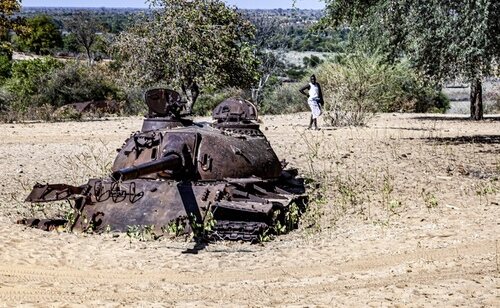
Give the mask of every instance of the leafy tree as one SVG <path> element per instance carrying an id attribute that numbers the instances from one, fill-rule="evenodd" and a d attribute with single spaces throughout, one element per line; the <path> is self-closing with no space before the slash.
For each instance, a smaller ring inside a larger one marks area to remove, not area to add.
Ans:
<path id="1" fill-rule="evenodd" d="M 252 101 L 260 107 L 265 89 L 269 82 L 271 77 L 283 72 L 285 65 L 282 60 L 283 54 L 279 51 L 284 49 L 284 43 L 279 47 L 274 39 L 278 35 L 285 35 L 277 20 L 268 18 L 266 16 L 259 18 L 253 18 L 252 22 L 256 28 L 256 34 L 252 41 L 256 48 L 255 56 L 259 59 L 258 76 L 258 81 L 252 88 Z M 279 50 L 271 51 L 270 52 L 271 46 Z"/>
<path id="2" fill-rule="evenodd" d="M 64 35 L 63 40 L 63 50 L 67 52 L 76 53 L 77 53 L 80 51 L 80 47 L 81 47 L 77 39 L 75 34 L 71 33 L 67 33 L 69 34 Z"/>
<path id="3" fill-rule="evenodd" d="M 66 22 L 66 26 L 74 36 L 76 40 L 85 50 L 88 60 L 89 67 L 92 63 L 92 47 L 96 41 L 100 31 L 102 31 L 102 27 L 95 17 L 86 12 L 79 12 L 74 14 L 71 19 Z"/>
<path id="4" fill-rule="evenodd" d="M 358 1 L 336 0 L 326 0 L 326 13 L 321 25 L 340 27 L 349 26 L 359 34 L 388 52 L 388 60 L 395 60 L 405 54 L 413 63 L 433 84 L 440 85 L 448 78 L 462 78 L 471 83 L 471 119 L 479 120 L 483 118 L 482 93 L 482 79 L 493 72 L 500 55 L 500 2 L 496 0 L 402 0 L 362 0 Z"/>
<path id="5" fill-rule="evenodd" d="M 142 87 L 155 85 L 161 82 L 180 87 L 188 100 L 186 111 L 190 112 L 201 90 L 222 87 L 250 87 L 256 76 L 256 69 L 258 62 L 255 57 L 253 47 L 247 42 L 254 34 L 254 27 L 235 10 L 227 7 L 222 0 L 151 0 L 152 13 L 149 19 L 140 21 L 127 32 L 121 33 L 115 44 L 116 55 L 121 62 L 121 71 L 129 84 Z"/>
<path id="6" fill-rule="evenodd" d="M 20 11 L 21 6 L 20 1 L 16 0 L 0 0 L 0 54 L 6 55 L 10 59 L 12 56 L 12 49 L 9 40 L 9 31 L 12 30 L 20 31 L 23 30 L 22 25 L 22 19 L 12 17 L 15 13 Z"/>
<path id="7" fill-rule="evenodd" d="M 270 80 L 277 75 L 283 72 L 285 67 L 285 63 L 281 59 L 282 55 L 271 51 L 265 51 L 259 48 L 259 51 L 255 53 L 259 60 L 258 72 L 258 82 L 253 86 L 251 95 L 253 102 L 257 104 L 261 107 L 260 104 L 262 101 L 266 87 L 269 86 Z"/>
<path id="8" fill-rule="evenodd" d="M 20 1 L 16 0 L 0 0 L 0 30 L 3 34 L 4 33 L 9 30 L 14 26 L 14 21 L 11 16 L 15 13 L 20 11 L 21 6 Z"/>
<path id="9" fill-rule="evenodd" d="M 57 26 L 52 18 L 46 15 L 39 15 L 27 20 L 26 25 L 31 30 L 22 34 L 21 33 L 19 43 L 23 48 L 39 55 L 42 54 L 48 54 L 50 50 L 56 47 L 62 47 L 63 43 L 61 33 Z"/>

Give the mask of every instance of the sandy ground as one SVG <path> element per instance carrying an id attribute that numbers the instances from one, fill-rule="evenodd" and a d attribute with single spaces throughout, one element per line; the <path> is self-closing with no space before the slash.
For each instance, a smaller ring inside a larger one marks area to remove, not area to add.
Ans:
<path id="1" fill-rule="evenodd" d="M 141 118 L 122 118 L 88 122 L 13 124 L 1 124 L 0 157 L 1 178 L 0 207 L 0 307 L 25 306 L 214 306 L 435 306 L 500 307 L 500 123 L 498 119 L 475 123 L 457 117 L 387 114 L 378 116 L 363 128 L 323 129 L 319 131 L 306 131 L 307 114 L 263 117 L 262 128 L 281 159 L 285 158 L 305 176 L 313 176 L 322 185 L 311 193 L 312 201 L 299 229 L 262 245 L 239 243 L 214 243 L 195 254 L 182 253 L 194 245 L 182 239 L 142 242 L 125 236 L 75 234 L 39 231 L 12 223 L 21 217 L 56 213 L 64 207 L 36 208 L 22 202 L 34 182 L 82 184 L 86 177 L 102 174 L 112 161 L 115 151 L 129 134 L 141 127 Z"/>

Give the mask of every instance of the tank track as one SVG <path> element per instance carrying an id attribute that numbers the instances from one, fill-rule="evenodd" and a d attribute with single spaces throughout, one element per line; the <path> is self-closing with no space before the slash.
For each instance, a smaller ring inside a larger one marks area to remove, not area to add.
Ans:
<path id="1" fill-rule="evenodd" d="M 234 221 L 226 221 L 217 221 L 211 234 L 210 238 L 214 240 L 238 240 L 250 242 L 259 242 L 259 236 L 263 234 L 269 227 L 269 225 L 263 222 L 256 222 Z"/>

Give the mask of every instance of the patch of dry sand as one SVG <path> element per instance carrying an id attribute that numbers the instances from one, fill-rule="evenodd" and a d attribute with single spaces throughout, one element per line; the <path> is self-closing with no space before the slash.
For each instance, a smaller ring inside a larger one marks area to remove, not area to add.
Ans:
<path id="1" fill-rule="evenodd" d="M 80 304 L 87 306 L 216 306 L 335 305 L 358 306 L 500 306 L 500 271 L 500 185 L 497 179 L 500 175 L 500 121 L 486 121 L 477 123 L 456 119 L 412 115 L 386 114 L 376 117 L 368 127 L 329 129 L 313 132 L 305 130 L 308 114 L 263 117 L 262 128 L 280 158 L 285 158 L 305 175 L 313 174 L 324 183 L 299 229 L 263 245 L 235 243 L 215 243 L 196 254 L 183 254 L 193 243 L 167 239 L 151 242 L 131 241 L 125 236 L 48 233 L 13 224 L 19 217 L 42 214 L 39 210 L 21 202 L 35 181 L 41 182 L 82 184 L 87 177 L 100 175 L 112 160 L 118 147 L 131 132 L 140 129 L 142 118 L 119 118 L 106 121 L 0 125 L 4 135 L 0 143 L 1 190 L 0 195 L 0 306 L 62 306 Z M 50 216 L 58 211 L 57 206 L 47 210 Z"/>

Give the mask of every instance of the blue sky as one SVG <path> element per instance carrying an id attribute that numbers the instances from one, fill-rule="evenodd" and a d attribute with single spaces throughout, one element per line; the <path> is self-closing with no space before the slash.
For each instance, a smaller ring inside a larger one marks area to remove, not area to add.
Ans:
<path id="1" fill-rule="evenodd" d="M 147 7 L 144 0 L 128 0 L 130 1 L 118 0 L 22 0 L 22 6 L 37 6 L 60 7 L 140 7 Z M 240 8 L 247 8 L 254 9 L 258 8 L 262 9 L 279 8 L 291 8 L 292 6 L 293 0 L 225 0 L 228 4 L 236 6 Z M 321 9 L 324 7 L 324 3 L 319 0 L 297 0 L 296 7 L 306 9 Z"/>

